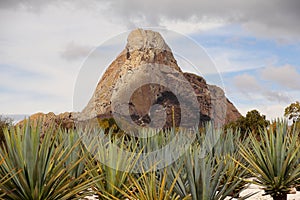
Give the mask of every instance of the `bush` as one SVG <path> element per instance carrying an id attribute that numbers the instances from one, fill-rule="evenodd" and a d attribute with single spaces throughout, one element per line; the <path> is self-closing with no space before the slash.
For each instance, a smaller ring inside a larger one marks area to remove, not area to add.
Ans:
<path id="1" fill-rule="evenodd" d="M 240 131 L 241 133 L 245 135 L 248 131 L 254 133 L 255 135 L 259 135 L 259 130 L 268 126 L 270 123 L 267 119 L 266 121 L 266 116 L 261 114 L 260 113 L 260 112 L 256 110 L 251 110 L 253 111 L 248 111 L 245 117 L 244 116 L 240 117 L 237 121 L 233 122 L 231 122 L 225 125 L 225 129 L 241 130 Z"/>

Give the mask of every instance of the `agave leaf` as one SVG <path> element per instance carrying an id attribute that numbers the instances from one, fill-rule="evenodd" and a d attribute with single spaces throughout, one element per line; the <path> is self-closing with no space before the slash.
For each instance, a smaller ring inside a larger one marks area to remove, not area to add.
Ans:
<path id="1" fill-rule="evenodd" d="M 149 172 L 143 171 L 142 171 L 141 175 L 138 177 L 131 174 L 130 177 L 130 182 L 133 184 L 129 187 L 125 185 L 125 190 L 120 190 L 120 191 L 126 198 L 134 200 L 175 200 L 181 199 L 186 200 L 190 199 L 192 198 L 188 195 L 184 197 L 181 197 L 174 192 L 174 188 L 176 183 L 177 178 L 179 177 L 180 171 L 178 172 L 177 173 L 175 178 L 171 183 L 170 187 L 167 186 L 167 181 L 168 181 L 166 169 L 165 169 L 163 173 L 159 174 L 163 176 L 158 176 L 157 171 L 153 165 L 153 168 L 148 171 Z"/>
<path id="2" fill-rule="evenodd" d="M 114 199 L 121 198 L 122 194 L 118 191 L 121 189 L 128 183 L 128 176 L 133 170 L 136 166 L 136 164 L 139 159 L 141 152 L 137 152 L 137 144 L 130 141 L 125 141 L 125 135 L 118 137 L 113 136 L 111 132 L 106 136 L 104 129 L 90 129 L 88 134 L 93 135 L 92 140 L 86 140 L 85 143 L 86 147 L 92 155 L 92 159 L 88 163 L 87 165 L 89 169 L 94 168 L 90 174 L 91 177 L 103 175 L 104 179 L 99 181 L 95 183 L 95 189 L 98 194 L 100 199 Z M 124 152 L 136 152 L 138 153 L 125 154 L 121 154 Z"/>
<path id="3" fill-rule="evenodd" d="M 300 147 L 297 143 L 298 139 L 298 135 L 293 130 L 289 130 L 286 122 L 282 121 L 277 121 L 275 130 L 271 126 L 269 130 L 265 129 L 260 129 L 260 137 L 263 141 L 260 141 L 251 134 L 251 146 L 245 147 L 241 142 L 239 145 L 240 153 L 250 166 L 249 168 L 244 167 L 256 178 L 252 183 L 262 186 L 266 193 L 274 197 L 287 195 L 290 189 L 296 185 L 296 181 L 300 176 L 300 170 L 297 163 L 300 157 Z"/>
<path id="4" fill-rule="evenodd" d="M 5 192 L 5 199 L 71 199 L 77 199 L 92 193 L 86 189 L 91 187 L 93 183 L 101 179 L 101 176 L 96 176 L 92 178 L 87 178 L 90 170 L 82 169 L 79 173 L 78 166 L 83 166 L 86 161 L 89 154 L 81 148 L 81 138 L 74 139 L 74 133 L 69 134 L 64 131 L 50 128 L 46 131 L 43 138 L 42 137 L 40 125 L 34 126 L 30 125 L 30 120 L 23 129 L 17 128 L 12 128 L 4 132 L 5 138 L 7 142 L 7 148 L 0 149 L 0 155 L 8 155 L 0 167 L 0 172 L 8 172 L 15 169 L 21 171 L 0 187 L 1 191 Z"/>
<path id="5" fill-rule="evenodd" d="M 179 194 L 181 198 L 183 198 L 189 195 L 189 190 L 190 192 L 189 185 L 187 179 L 187 175 L 186 171 L 184 167 L 184 157 L 180 157 L 180 158 L 169 166 L 165 168 L 166 170 L 168 180 L 167 182 L 167 186 L 170 187 L 173 180 L 176 180 L 174 187 L 174 191 L 178 194 Z"/>
<path id="6" fill-rule="evenodd" d="M 250 174 L 235 162 L 234 159 L 240 160 L 241 156 L 237 153 L 238 151 L 237 142 L 241 140 L 239 132 L 235 135 L 229 130 L 225 132 L 219 129 L 215 129 L 211 124 L 207 124 L 203 131 L 206 133 L 200 136 L 195 144 L 191 146 L 189 152 L 187 152 L 184 166 L 187 174 L 190 192 L 193 199 L 214 200 L 219 200 L 227 198 L 230 196 L 239 194 L 242 189 L 246 187 L 246 183 L 244 179 Z M 242 140 L 247 144 L 248 140 Z M 208 138 L 206 138 L 206 134 L 208 134 Z M 247 198 L 247 196 L 241 198 Z"/>

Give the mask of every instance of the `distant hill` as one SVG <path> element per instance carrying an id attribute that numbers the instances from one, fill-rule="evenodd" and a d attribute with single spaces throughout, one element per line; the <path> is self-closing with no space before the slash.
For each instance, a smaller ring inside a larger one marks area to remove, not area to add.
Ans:
<path id="1" fill-rule="evenodd" d="M 3 117 L 7 117 L 12 119 L 13 120 L 13 124 L 16 124 L 21 121 L 24 120 L 24 119 L 29 117 L 31 115 L 25 114 L 3 114 L 1 116 Z"/>

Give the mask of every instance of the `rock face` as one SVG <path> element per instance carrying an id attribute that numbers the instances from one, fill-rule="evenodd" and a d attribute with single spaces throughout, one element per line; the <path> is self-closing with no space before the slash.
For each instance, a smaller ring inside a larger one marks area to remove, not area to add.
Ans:
<path id="1" fill-rule="evenodd" d="M 62 128 L 67 130 L 75 128 L 75 122 L 77 119 L 77 117 L 78 113 L 68 112 L 66 112 L 56 115 L 52 112 L 50 112 L 46 114 L 40 112 L 34 114 L 29 117 L 30 121 L 35 125 L 38 123 L 42 123 L 41 126 L 42 130 L 41 130 L 43 134 L 50 128 L 57 128 L 59 125 Z M 15 125 L 21 127 L 25 125 L 26 122 L 27 124 L 27 120 L 22 120 L 17 124 Z M 55 127 L 50 127 L 53 126 Z"/>
<path id="2" fill-rule="evenodd" d="M 170 48 L 159 33 L 149 30 L 138 29 L 131 32 L 128 37 L 126 47 L 107 69 L 99 82 L 93 95 L 86 107 L 85 106 L 78 119 L 82 121 L 97 118 L 111 117 L 120 116 L 140 126 L 156 126 L 165 128 L 174 126 L 194 126 L 196 120 L 199 125 L 205 121 L 213 120 L 215 124 L 222 125 L 227 122 L 236 120 L 241 115 L 231 102 L 226 98 L 223 90 L 216 86 L 212 86 L 207 84 L 204 78 L 190 73 L 183 73 L 177 63 Z"/>
<path id="3" fill-rule="evenodd" d="M 88 104 L 84 109 L 81 114 L 81 120 L 90 119 L 96 117 L 96 116 L 110 114 L 111 112 L 111 100 L 113 91 L 118 80 L 122 78 L 126 75 L 127 76 L 142 65 L 150 63 L 155 63 L 169 66 L 175 70 L 181 72 L 181 70 L 178 66 L 176 61 L 170 49 L 163 39 L 160 34 L 155 32 L 138 29 L 131 32 L 127 39 L 127 43 L 126 47 L 120 54 L 112 63 L 108 68 L 100 80 L 92 97 Z M 153 102 L 153 99 L 148 99 L 144 99 L 144 103 L 148 104 Z"/>
<path id="4" fill-rule="evenodd" d="M 217 125 L 222 125 L 237 120 L 241 115 L 237 109 L 235 107 L 232 102 L 231 102 L 227 99 L 223 90 L 217 86 L 213 85 L 208 85 L 209 90 L 210 92 L 212 109 L 210 113 L 211 118 L 215 121 Z"/>

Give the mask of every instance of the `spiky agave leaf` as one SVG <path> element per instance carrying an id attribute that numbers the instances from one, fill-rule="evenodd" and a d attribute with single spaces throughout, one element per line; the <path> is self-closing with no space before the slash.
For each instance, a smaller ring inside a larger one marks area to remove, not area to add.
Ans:
<path id="1" fill-rule="evenodd" d="M 283 197 L 281 198 L 286 198 L 286 194 L 288 194 L 291 187 L 294 187 L 297 181 L 300 177 L 300 167 L 298 161 L 300 157 L 300 147 L 297 142 L 298 136 L 294 131 L 289 129 L 285 121 L 277 121 L 275 130 L 270 126 L 270 130 L 264 129 L 260 131 L 260 136 L 261 140 L 258 140 L 252 133 L 250 136 L 251 140 L 250 147 L 244 146 L 241 142 L 239 146 L 241 154 L 248 163 L 249 167 L 244 166 L 256 179 L 252 182 L 264 188 L 265 193 L 270 195 L 274 198 Z"/>
<path id="2" fill-rule="evenodd" d="M 128 184 L 128 178 L 129 174 L 133 171 L 136 166 L 136 164 L 140 157 L 141 153 L 137 151 L 137 144 L 130 141 L 125 141 L 125 135 L 119 135 L 115 138 L 110 132 L 107 136 L 104 129 L 94 129 L 89 129 L 89 134 L 92 135 L 91 140 L 86 140 L 85 144 L 87 148 L 91 153 L 93 157 L 88 164 L 88 167 L 93 169 L 90 174 L 91 177 L 96 177 L 102 174 L 104 179 L 99 181 L 95 183 L 95 189 L 98 194 L 100 199 L 119 199 L 123 197 L 123 194 L 119 192 L 125 187 L 123 186 Z M 129 152 L 128 154 L 124 154 L 124 152 Z"/>
<path id="3" fill-rule="evenodd" d="M 5 193 L 5 199 L 40 199 L 78 199 L 91 193 L 86 190 L 93 184 L 93 182 L 100 178 L 99 176 L 92 179 L 88 179 L 86 178 L 89 171 L 84 171 L 83 173 L 76 176 L 72 176 L 77 167 L 81 162 L 85 162 L 87 156 L 87 152 L 82 152 L 82 156 L 68 162 L 72 154 L 80 145 L 80 139 L 76 140 L 73 144 L 68 144 L 65 142 L 57 142 L 59 138 L 63 138 L 63 141 L 67 141 L 70 136 L 66 132 L 60 131 L 55 131 L 52 129 L 48 129 L 45 134 L 43 139 L 41 139 L 41 128 L 39 125 L 30 127 L 29 120 L 23 129 L 17 128 L 12 128 L 4 132 L 5 137 L 7 144 L 7 148 L 0 149 L 0 153 L 3 155 L 8 155 L 1 166 L 1 172 L 8 172 L 15 169 L 21 171 L 1 186 L 1 190 Z"/>
<path id="4" fill-rule="evenodd" d="M 67 156 L 66 163 L 64 164 L 68 165 L 72 164 L 74 161 L 79 160 L 83 157 L 87 156 L 83 154 L 87 153 L 87 151 L 81 141 L 81 139 L 77 132 L 73 130 L 70 130 L 67 134 L 69 135 L 66 137 L 65 138 L 64 133 L 60 134 L 60 135 L 64 137 L 59 137 L 56 142 L 63 145 L 63 149 L 69 149 L 71 153 L 69 154 L 71 155 Z M 83 162 L 79 162 L 74 168 L 71 172 L 71 176 L 73 177 L 77 177 L 84 173 L 86 169 L 86 160 Z M 80 144 L 76 144 L 79 142 L 80 142 Z M 70 149 L 73 148 L 72 150 Z"/>
<path id="5" fill-rule="evenodd" d="M 159 172 L 164 173 L 168 174 L 167 175 L 167 185 L 169 188 L 175 179 L 176 181 L 174 186 L 174 190 L 182 199 L 190 194 L 189 182 L 188 184 L 186 168 L 184 166 L 184 156 L 181 156 L 181 157 L 169 166 L 165 168 L 165 170 Z"/>
<path id="6" fill-rule="evenodd" d="M 18 173 L 21 172 L 19 171 L 21 170 L 17 171 L 14 169 L 9 172 L 3 172 L 2 169 L 1 165 L 3 164 L 6 158 L 7 157 L 4 157 L 1 153 L 0 155 L 0 199 L 4 199 L 3 198 L 5 195 L 4 191 L 2 190 L 1 189 L 4 184 L 5 184 L 13 177 Z"/>
<path id="7" fill-rule="evenodd" d="M 228 174 L 236 174 L 231 178 L 240 180 L 239 184 L 235 186 L 235 188 L 232 193 L 231 196 L 237 198 L 239 197 L 241 192 L 247 188 L 249 184 L 247 180 L 251 177 L 251 174 L 236 162 L 231 162 L 237 160 L 241 163 L 245 163 L 245 161 L 241 155 L 240 156 L 238 144 L 240 142 L 242 142 L 244 146 L 249 146 L 249 139 L 248 137 L 244 138 L 241 137 L 241 134 L 239 130 L 237 130 L 233 131 L 232 129 L 228 129 L 224 132 L 220 135 L 220 139 L 216 145 L 216 149 L 217 155 L 221 155 L 225 158 L 227 158 L 222 161 L 224 162 L 228 162 L 226 161 L 231 160 L 228 164 L 229 165 L 228 169 L 225 173 L 225 178 L 226 179 L 222 180 L 221 185 L 226 184 L 227 184 L 233 180 L 228 180 Z M 253 195 L 255 194 L 250 194 Z"/>
<path id="8" fill-rule="evenodd" d="M 238 136 L 229 139 L 230 135 L 226 136 L 224 132 L 219 129 L 215 129 L 211 126 L 206 126 L 204 130 L 206 134 L 203 134 L 198 137 L 197 143 L 190 147 L 189 151 L 186 155 L 185 165 L 190 191 L 193 199 L 213 200 L 216 199 L 220 200 L 232 195 L 237 188 L 245 186 L 243 178 L 246 177 L 246 171 L 240 168 L 236 169 L 237 166 L 231 156 L 235 155 L 236 150 L 235 147 L 235 141 Z M 250 196 L 250 195 L 240 198 L 244 199 Z"/>
<path id="9" fill-rule="evenodd" d="M 141 129 L 140 135 L 141 134 L 144 136 L 134 140 L 138 145 L 138 149 L 143 152 L 144 157 L 142 169 L 147 169 L 147 171 L 150 169 L 156 168 L 159 177 L 163 177 L 166 172 L 166 187 L 171 187 L 175 179 L 174 191 L 183 198 L 189 195 L 189 192 L 186 173 L 185 172 L 185 168 L 183 168 L 183 156 L 195 137 L 197 130 L 193 130 L 181 128 L 174 128 L 167 130 L 162 131 L 148 128 L 149 129 Z M 152 153 L 154 152 L 159 152 L 159 155 Z M 181 173 L 178 174 L 179 170 Z"/>
<path id="10" fill-rule="evenodd" d="M 129 187 L 125 186 L 126 190 L 120 191 L 125 197 L 131 200 L 179 200 L 177 199 L 188 200 L 192 198 L 189 194 L 181 198 L 174 190 L 178 176 L 179 178 L 180 171 L 177 172 L 175 177 L 169 185 L 166 183 L 171 180 L 168 179 L 166 169 L 163 170 L 163 173 L 158 173 L 154 166 L 148 172 L 144 171 L 138 176 L 130 175 L 130 180 L 132 184 Z"/>
<path id="11" fill-rule="evenodd" d="M 296 186 L 295 186 L 297 191 L 300 191 L 300 178 L 296 180 Z M 295 129 L 296 134 L 300 135 L 300 130 L 298 125 Z M 297 146 L 300 146 L 300 137 L 298 137 L 297 140 Z M 300 157 L 298 160 L 298 165 L 296 166 L 300 167 Z"/>

